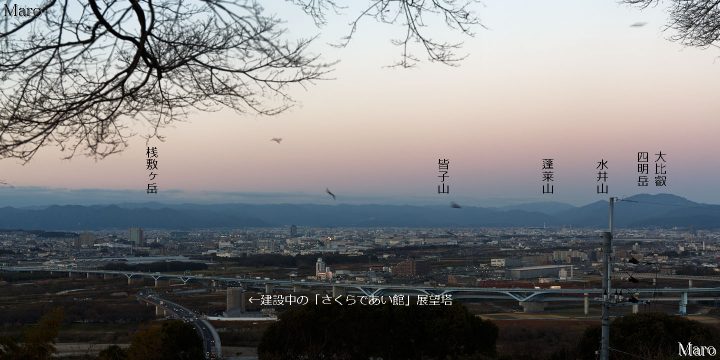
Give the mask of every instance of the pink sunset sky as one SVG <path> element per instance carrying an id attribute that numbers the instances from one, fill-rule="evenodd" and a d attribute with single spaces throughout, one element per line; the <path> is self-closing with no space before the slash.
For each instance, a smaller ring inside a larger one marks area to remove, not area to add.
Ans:
<path id="1" fill-rule="evenodd" d="M 159 150 L 159 191 L 272 193 L 317 195 L 323 201 L 326 186 L 348 202 L 364 201 L 397 203 L 463 201 L 470 205 L 521 201 L 560 201 L 577 204 L 608 198 L 595 192 L 597 160 L 607 159 L 610 195 L 627 196 L 639 193 L 673 193 L 699 202 L 720 203 L 719 178 L 720 50 L 687 48 L 668 40 L 673 30 L 663 31 L 669 19 L 663 6 L 642 10 L 608 1 L 549 1 L 489 0 L 476 8 L 486 29 L 476 28 L 476 37 L 462 38 L 439 27 L 439 34 L 464 39 L 464 51 L 470 55 L 458 68 L 425 62 L 410 70 L 386 68 L 396 60 L 400 50 L 389 43 L 395 28 L 364 21 L 350 46 L 338 50 L 326 44 L 346 34 L 348 17 L 339 16 L 318 31 L 296 11 L 273 9 L 287 18 L 291 36 L 309 36 L 320 31 L 323 35 L 313 48 L 328 61 L 341 60 L 330 76 L 334 79 L 291 91 L 298 105 L 278 116 L 266 117 L 231 112 L 193 113 L 187 121 L 163 130 L 166 142 L 151 141 Z M 79 189 L 123 189 L 144 193 L 148 172 L 145 167 L 145 139 L 134 137 L 125 152 L 98 161 L 80 156 L 65 161 L 57 148 L 45 148 L 27 165 L 11 159 L 0 160 L 0 177 L 16 187 L 1 189 L 6 194 L 27 187 Z M 636 156 L 639 151 L 667 153 L 668 187 L 637 187 Z M 555 195 L 542 195 L 541 159 L 555 158 Z M 450 195 L 437 194 L 438 158 L 449 158 Z M 635 22 L 646 22 L 645 27 L 629 27 Z M 269 141 L 274 137 L 284 138 L 281 144 Z M 143 124 L 138 122 L 135 129 L 142 134 Z"/>

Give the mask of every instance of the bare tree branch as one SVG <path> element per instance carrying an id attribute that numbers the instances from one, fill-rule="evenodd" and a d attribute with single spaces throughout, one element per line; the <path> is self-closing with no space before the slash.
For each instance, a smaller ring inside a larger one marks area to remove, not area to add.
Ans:
<path id="1" fill-rule="evenodd" d="M 678 32 L 670 38 L 674 41 L 678 41 L 684 45 L 705 48 L 712 46 L 718 47 L 718 41 L 720 41 L 720 0 L 668 0 L 670 21 L 668 27 Z M 660 4 L 661 0 L 621 0 L 621 2 L 638 6 L 642 9 Z"/>
<path id="2" fill-rule="evenodd" d="M 78 151 L 99 158 L 124 150 L 137 121 L 146 122 L 153 130 L 149 136 L 161 138 L 158 131 L 174 121 L 185 119 L 191 110 L 214 111 L 226 107 L 237 111 L 273 115 L 288 109 L 294 103 L 287 90 L 294 85 L 304 87 L 325 76 L 333 64 L 322 61 L 307 50 L 314 38 L 290 41 L 280 19 L 270 14 L 255 0 L 47 0 L 27 16 L 0 16 L 0 158 L 18 158 L 28 162 L 43 146 L 56 145 L 73 157 Z M 470 27 L 480 23 L 469 9 L 472 0 L 371 0 L 368 7 L 350 24 L 351 29 L 343 44 L 351 39 L 362 19 L 369 17 L 386 24 L 397 24 L 406 28 L 406 36 L 392 42 L 402 48 L 400 66 L 409 67 L 417 61 L 408 46 L 412 43 L 420 44 L 430 60 L 452 65 L 464 57 L 455 55 L 462 43 L 437 42 L 429 36 L 425 23 L 427 16 L 440 17 L 450 28 L 471 36 Z M 345 9 L 337 0 L 286 0 L 312 17 L 318 26 L 325 24 L 327 14 Z M 15 11 L 7 0 L 2 11 Z"/>
<path id="3" fill-rule="evenodd" d="M 456 51 L 462 47 L 462 42 L 446 42 L 436 41 L 429 33 L 427 21 L 441 20 L 450 28 L 468 36 L 473 36 L 472 28 L 476 26 L 482 26 L 479 19 L 471 9 L 471 5 L 480 1 L 477 0 L 372 0 L 368 6 L 350 23 L 350 31 L 337 46 L 346 46 L 356 32 L 361 21 L 365 18 L 371 18 L 381 23 L 394 25 L 399 24 L 405 28 L 405 35 L 401 38 L 392 40 L 393 44 L 401 48 L 401 54 L 400 59 L 394 66 L 407 68 L 415 66 L 419 60 L 413 53 L 409 47 L 414 43 L 420 44 L 427 54 L 428 60 L 454 66 L 467 56 L 457 54 Z"/>

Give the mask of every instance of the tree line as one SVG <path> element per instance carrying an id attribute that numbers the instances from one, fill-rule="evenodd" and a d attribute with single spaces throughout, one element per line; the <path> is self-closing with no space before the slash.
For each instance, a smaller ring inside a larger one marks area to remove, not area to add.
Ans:
<path id="1" fill-rule="evenodd" d="M 106 360 L 204 360 L 202 339 L 191 325 L 178 320 L 173 320 L 144 325 L 133 335 L 130 346 L 126 349 L 113 345 L 100 352 L 98 357 L 89 359 Z M 55 345 L 56 340 L 65 317 L 63 307 L 57 307 L 43 315 L 37 324 L 26 327 L 20 337 L 0 337 L 0 360 L 51 360 L 57 352 Z"/>
<path id="2" fill-rule="evenodd" d="M 461 360 L 496 359 L 545 360 L 595 359 L 600 337 L 600 325 L 588 327 L 574 346 L 550 353 L 514 349 L 512 357 L 497 352 L 496 345 L 499 329 L 493 322 L 474 316 L 463 305 L 457 304 L 450 306 L 396 306 L 391 305 L 365 306 L 332 305 L 295 307 L 283 312 L 277 322 L 268 327 L 258 346 L 259 358 L 263 360 L 288 359 L 315 359 L 360 360 L 376 359 Z M 720 348 L 720 332 L 717 327 L 677 316 L 660 313 L 642 313 L 619 317 L 611 323 L 611 343 L 614 359 L 673 359 L 678 356 L 678 343 Z M 101 360 L 191 360 L 204 358 L 202 340 L 191 325 L 180 321 L 166 321 L 142 326 L 133 336 L 130 346 L 124 349 L 114 344 L 95 357 L 86 358 Z M 25 327 L 20 337 L 0 337 L 0 360 L 50 360 L 56 353 L 55 342 L 64 319 L 64 309 L 56 308 L 46 313 L 35 325 Z"/>

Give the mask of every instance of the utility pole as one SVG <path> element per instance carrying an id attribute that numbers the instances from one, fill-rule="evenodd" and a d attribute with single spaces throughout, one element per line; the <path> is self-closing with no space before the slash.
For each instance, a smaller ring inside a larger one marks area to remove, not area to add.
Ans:
<path id="1" fill-rule="evenodd" d="M 603 296 L 602 309 L 601 332 L 601 343 L 599 360 L 609 360 L 609 354 L 610 312 L 611 290 L 611 277 L 612 267 L 611 263 L 613 228 L 614 207 L 615 197 L 610 197 L 609 202 L 609 232 L 603 232 Z"/>

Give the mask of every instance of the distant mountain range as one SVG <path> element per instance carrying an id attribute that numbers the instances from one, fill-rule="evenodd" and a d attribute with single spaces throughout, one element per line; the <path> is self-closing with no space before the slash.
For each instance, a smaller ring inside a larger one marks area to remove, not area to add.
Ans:
<path id="1" fill-rule="evenodd" d="M 75 205 L 23 208 L 5 207 L 0 209 L 0 229 L 66 230 L 71 231 L 110 229 L 123 229 L 135 226 L 151 229 L 179 229 L 262 227 L 295 225 L 302 226 L 333 227 L 519 227 L 565 226 L 605 228 L 608 223 L 608 201 L 599 201 L 580 207 L 554 202 L 531 203 L 498 208 L 466 206 L 455 208 L 447 206 L 353 205 L 293 205 L 287 204 L 265 205 L 237 204 L 218 204 L 212 205 L 143 203 L 112 205 L 79 206 Z M 636 228 L 651 227 L 692 227 L 696 229 L 720 228 L 720 205 L 710 205 L 693 202 L 678 196 L 667 194 L 652 195 L 643 194 L 625 198 L 615 206 L 615 226 Z"/>

